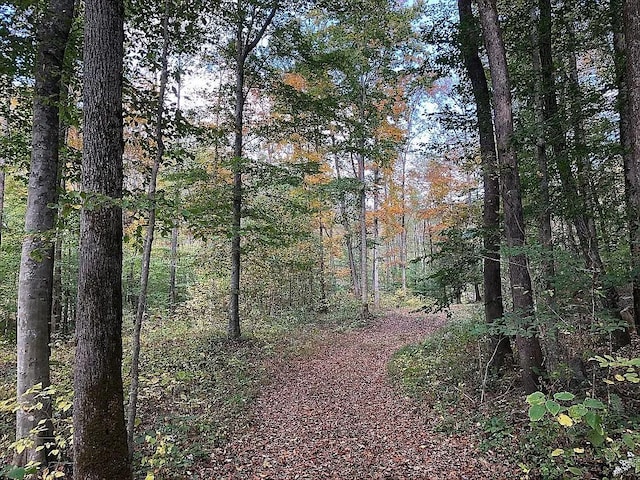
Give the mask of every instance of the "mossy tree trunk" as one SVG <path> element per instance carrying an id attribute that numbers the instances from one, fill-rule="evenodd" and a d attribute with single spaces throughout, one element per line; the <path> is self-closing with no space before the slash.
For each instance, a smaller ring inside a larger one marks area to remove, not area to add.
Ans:
<path id="1" fill-rule="evenodd" d="M 81 214 L 77 316 L 76 326 L 77 346 L 75 360 L 73 421 L 74 431 L 74 480 L 132 479 L 124 417 L 122 374 L 122 241 L 123 230 L 121 205 L 123 174 L 123 128 L 122 107 L 124 2 L 120 0 L 86 0 L 85 5 L 83 106 L 84 110 L 84 139 L 82 165 L 82 191 L 86 198 Z"/>

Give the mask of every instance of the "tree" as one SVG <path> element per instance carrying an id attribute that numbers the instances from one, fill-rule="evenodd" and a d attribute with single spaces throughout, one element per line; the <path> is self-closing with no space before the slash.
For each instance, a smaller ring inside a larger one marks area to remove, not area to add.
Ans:
<path id="1" fill-rule="evenodd" d="M 473 17 L 471 0 L 457 0 L 460 18 L 460 34 L 461 50 L 467 73 L 472 84 L 474 97 L 476 105 L 477 125 L 479 135 L 484 187 L 483 220 L 483 275 L 485 319 L 488 325 L 503 317 L 502 287 L 500 261 L 500 229 L 499 220 L 500 194 L 499 171 L 497 161 L 493 122 L 491 115 L 491 100 L 485 71 L 479 56 L 479 34 L 475 18 Z M 497 370 L 504 362 L 504 358 L 511 351 L 508 338 L 503 335 L 497 335 L 492 338 L 493 365 Z"/>
<path id="2" fill-rule="evenodd" d="M 634 317 L 636 332 L 640 332 L 640 302 L 638 291 L 640 260 L 640 112 L 640 3 L 634 0 L 624 0 L 624 27 L 627 58 L 626 65 L 626 79 L 628 99 L 628 125 L 629 145 L 631 149 L 628 173 L 630 186 L 628 212 L 631 240 L 631 252 L 634 286 Z"/>
<path id="3" fill-rule="evenodd" d="M 15 464 L 23 466 L 29 461 L 42 462 L 46 456 L 45 442 L 52 436 L 51 426 L 49 422 L 51 405 L 45 400 L 41 409 L 29 409 L 34 404 L 32 387 L 39 385 L 44 389 L 50 384 L 49 359 L 49 336 L 48 327 L 51 313 L 53 273 L 53 233 L 56 210 L 50 207 L 56 202 L 59 140 L 59 107 L 61 74 L 74 11 L 74 0 L 50 0 L 37 28 L 37 50 L 33 107 L 32 147 L 25 229 L 26 233 L 22 248 L 18 297 L 17 372 L 17 393 L 19 401 L 24 407 L 16 411 L 16 437 L 18 441 L 29 438 L 36 430 L 34 441 L 16 457 Z"/>
<path id="4" fill-rule="evenodd" d="M 130 458 L 133 458 L 133 442 L 137 405 L 139 381 L 139 369 L 140 343 L 142 323 L 147 307 L 147 295 L 152 251 L 156 222 L 156 191 L 158 174 L 164 155 L 164 127 L 165 95 L 168 78 L 169 32 L 170 0 L 165 0 L 164 8 L 162 16 L 162 49 L 160 59 L 160 79 L 157 103 L 156 120 L 154 138 L 156 149 L 147 191 L 147 199 L 149 206 L 142 256 L 140 287 L 137 304 L 132 345 L 131 380 L 127 418 L 127 440 Z"/>
<path id="5" fill-rule="evenodd" d="M 81 214 L 80 259 L 76 329 L 77 345 L 75 360 L 73 424 L 74 428 L 74 478 L 84 480 L 109 478 L 126 480 L 132 478 L 124 417 L 122 375 L 122 214 L 119 202 L 122 196 L 123 166 L 122 162 L 123 142 L 122 95 L 124 20 L 124 2 L 120 0 L 88 0 L 85 5 L 83 109 L 84 113 L 84 147 L 82 163 L 82 193 L 84 203 Z"/>
<path id="6" fill-rule="evenodd" d="M 478 0 L 480 16 L 485 44 L 489 60 L 493 89 L 494 121 L 497 150 L 500 167 L 501 195 L 504 214 L 505 234 L 509 252 L 509 273 L 513 303 L 514 315 L 520 319 L 519 332 L 516 338 L 524 388 L 529 394 L 537 390 L 539 376 L 542 371 L 542 352 L 533 327 L 534 304 L 531 279 L 528 269 L 528 260 L 523 248 L 525 244 L 525 227 L 521 196 L 517 154 L 513 142 L 513 114 L 510 84 L 504 44 L 502 37 L 495 0 Z"/>
<path id="7" fill-rule="evenodd" d="M 228 327 L 228 338 L 236 339 L 240 337 L 240 301 L 241 245 L 242 196 L 242 170 L 244 110 L 246 98 L 245 83 L 246 63 L 250 55 L 261 41 L 279 9 L 279 1 L 272 2 L 268 10 L 264 11 L 259 7 L 253 5 L 250 11 L 243 6 L 242 2 L 238 1 L 235 16 L 235 89 L 233 167 L 233 187 L 231 253 L 231 273 Z M 258 30 L 254 33 L 253 28 L 260 24 Z"/>

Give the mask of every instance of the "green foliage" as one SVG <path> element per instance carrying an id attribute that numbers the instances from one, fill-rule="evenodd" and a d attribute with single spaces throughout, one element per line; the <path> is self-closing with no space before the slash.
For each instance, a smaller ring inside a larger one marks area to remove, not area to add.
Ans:
<path id="1" fill-rule="evenodd" d="M 47 429 L 46 423 L 52 422 L 54 437 L 45 441 L 43 446 L 37 448 L 46 448 L 54 462 L 47 465 L 42 465 L 36 462 L 30 462 L 24 467 L 19 467 L 8 465 L 0 474 L 4 474 L 9 478 L 22 479 L 31 474 L 38 474 L 38 478 L 45 480 L 51 480 L 64 477 L 64 466 L 68 459 L 68 453 L 72 440 L 72 421 L 71 417 L 72 399 L 72 393 L 67 384 L 43 388 L 41 382 L 27 390 L 25 394 L 34 396 L 32 403 L 18 402 L 16 396 L 0 400 L 0 418 L 11 418 L 7 423 L 11 425 L 17 411 L 22 410 L 27 413 L 42 410 L 45 404 L 52 404 L 52 414 L 51 418 L 41 420 L 37 426 L 30 432 L 31 436 L 13 442 L 8 445 L 4 443 L 8 439 L 0 438 L 0 451 L 6 451 L 9 456 L 14 452 L 20 454 L 27 448 L 34 448 L 34 437 Z"/>
<path id="2" fill-rule="evenodd" d="M 388 367 L 390 375 L 404 392 L 429 404 L 447 407 L 459 404 L 467 404 L 470 400 L 468 389 L 481 374 L 478 363 L 469 360 L 469 352 L 477 349 L 476 344 L 480 339 L 474 327 L 476 322 L 460 318 L 455 314 L 455 320 L 447 325 L 420 344 L 407 346 L 395 353 Z"/>
<path id="3" fill-rule="evenodd" d="M 421 297 L 434 300 L 439 308 L 446 308 L 460 299 L 462 293 L 469 284 L 476 285 L 482 283 L 481 258 L 478 232 L 472 228 L 464 228 L 460 226 L 454 226 L 444 230 L 441 234 L 441 239 L 436 246 L 436 251 L 429 259 L 428 269 L 424 273 L 416 268 L 421 259 L 414 259 L 410 271 L 410 282 L 413 292 Z"/>
<path id="4" fill-rule="evenodd" d="M 596 398 L 588 397 L 580 400 L 571 392 L 559 392 L 549 396 L 541 392 L 535 392 L 527 397 L 526 401 L 529 405 L 528 416 L 531 423 L 531 430 L 524 453 L 526 463 L 522 465 L 524 470 L 531 470 L 526 464 L 538 464 L 540 473 L 545 478 L 583 478 L 588 472 L 593 473 L 596 465 L 598 473 L 626 478 L 631 475 L 640 473 L 640 432 L 637 422 L 627 422 L 612 403 L 608 405 Z M 617 373 L 613 377 L 619 382 L 638 383 L 636 368 L 640 365 L 640 359 L 628 359 L 598 356 L 594 359 L 603 367 L 616 368 L 623 368 L 626 372 L 627 377 Z M 616 383 L 605 378 L 606 383 Z"/>

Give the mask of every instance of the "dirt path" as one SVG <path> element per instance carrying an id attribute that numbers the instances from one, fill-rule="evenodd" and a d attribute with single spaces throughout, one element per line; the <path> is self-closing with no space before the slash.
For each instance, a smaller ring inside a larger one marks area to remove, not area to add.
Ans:
<path id="1" fill-rule="evenodd" d="M 418 414 L 415 405 L 400 396 L 387 381 L 386 365 L 392 353 L 403 345 L 418 341 L 441 325 L 443 320 L 436 316 L 417 316 L 395 313 L 383 318 L 370 328 L 344 334 L 332 334 L 323 346 L 309 358 L 285 366 L 277 372 L 275 381 L 261 395 L 254 406 L 252 427 L 238 436 L 217 454 L 217 466 L 212 479 L 263 479 L 282 480 L 305 479 L 474 479 L 507 478 L 500 467 L 483 460 L 470 442 L 462 438 L 453 438 L 432 432 Z"/>

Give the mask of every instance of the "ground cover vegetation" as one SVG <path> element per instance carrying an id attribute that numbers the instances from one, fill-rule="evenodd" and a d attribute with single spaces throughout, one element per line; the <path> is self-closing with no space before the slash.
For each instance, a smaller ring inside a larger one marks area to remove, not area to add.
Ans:
<path id="1" fill-rule="evenodd" d="M 278 367 L 305 357 L 289 374 L 329 396 L 317 378 L 345 382 L 344 401 L 321 403 L 327 418 L 307 412 L 310 426 L 345 422 L 344 403 L 369 411 L 358 399 L 371 385 L 343 370 L 339 357 L 363 346 L 362 369 L 374 378 L 395 349 L 387 369 L 398 398 L 408 394 L 420 415 L 403 416 L 403 429 L 389 428 L 388 435 L 408 440 L 406 456 L 387 451 L 337 432 L 328 444 L 339 450 L 333 460 L 318 454 L 322 439 L 290 440 L 323 464 L 306 466 L 319 475 L 339 475 L 335 458 L 344 459 L 352 475 L 461 476 L 483 478 L 480 470 L 526 478 L 632 478 L 640 474 L 639 378 L 640 276 L 640 6 L 633 0 L 503 2 L 499 0 L 386 1 L 366 0 L 292 2 L 284 0 L 221 1 L 21 0 L 0 4 L 0 459 L 0 476 L 11 478 L 207 478 L 216 473 L 243 479 L 255 474 L 283 478 L 305 470 L 262 436 L 286 412 L 265 408 L 261 395 L 277 393 Z M 436 456 L 425 457 L 425 432 L 453 441 L 463 451 L 453 469 Z M 361 424 L 382 431 L 395 412 L 391 392 L 380 379 L 379 411 Z M 497 459 L 505 468 L 475 461 L 476 446 Z M 274 459 L 242 446 L 253 435 Z M 312 368 L 321 358 L 336 372 Z M 311 437 L 303 417 L 290 419 Z M 352 461 L 358 448 L 367 462 Z M 315 408 L 311 400 L 293 412 Z"/>

